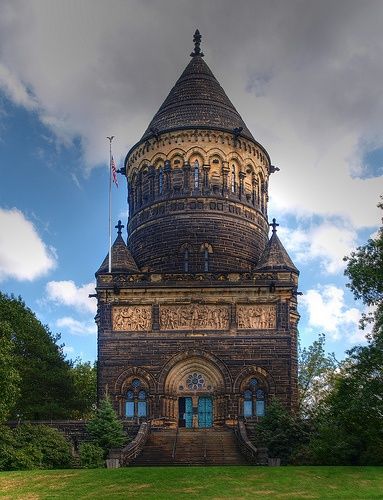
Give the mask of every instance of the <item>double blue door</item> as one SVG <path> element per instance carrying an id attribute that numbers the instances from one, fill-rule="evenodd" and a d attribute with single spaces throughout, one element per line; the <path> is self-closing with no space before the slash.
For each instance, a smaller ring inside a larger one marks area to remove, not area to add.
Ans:
<path id="1" fill-rule="evenodd" d="M 197 409 L 198 421 L 198 428 L 207 428 L 212 427 L 213 423 L 213 405 L 211 397 L 199 397 L 198 402 L 198 407 L 193 410 L 193 403 L 191 397 L 184 397 L 179 399 L 179 423 L 180 427 L 193 428 L 193 415 Z"/>
<path id="2" fill-rule="evenodd" d="M 212 427 L 213 421 L 213 410 L 212 399 L 209 397 L 200 397 L 198 401 L 198 428 L 208 428 Z"/>

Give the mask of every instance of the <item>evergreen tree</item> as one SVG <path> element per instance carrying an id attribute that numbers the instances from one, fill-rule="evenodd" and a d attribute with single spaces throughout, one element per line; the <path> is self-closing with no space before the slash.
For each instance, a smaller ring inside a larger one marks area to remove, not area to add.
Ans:
<path id="1" fill-rule="evenodd" d="M 122 446 L 126 440 L 126 436 L 124 432 L 122 423 L 118 418 L 114 410 L 109 397 L 105 397 L 101 402 L 93 418 L 88 422 L 87 429 L 94 443 L 101 447 L 105 451 L 105 457 L 111 448 Z"/>

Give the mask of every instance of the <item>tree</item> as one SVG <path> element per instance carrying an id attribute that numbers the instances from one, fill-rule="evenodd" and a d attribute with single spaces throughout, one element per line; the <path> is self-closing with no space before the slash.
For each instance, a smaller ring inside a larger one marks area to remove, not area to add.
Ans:
<path id="1" fill-rule="evenodd" d="M 13 368 L 20 376 L 18 397 L 15 396 L 11 417 L 15 418 L 19 414 L 24 419 L 44 419 L 65 418 L 69 416 L 72 408 L 75 395 L 74 385 L 70 373 L 70 364 L 66 361 L 61 347 L 57 343 L 60 337 L 52 335 L 47 326 L 42 325 L 31 310 L 26 306 L 22 299 L 0 293 L 0 323 L 8 325 L 3 328 L 4 333 L 1 340 L 2 349 L 7 351 L 7 344 L 11 335 L 14 363 Z"/>
<path id="2" fill-rule="evenodd" d="M 336 360 L 333 354 L 325 354 L 325 336 L 322 332 L 309 348 L 299 348 L 299 369 L 298 374 L 299 396 L 299 409 L 301 414 L 306 417 L 313 414 L 316 410 L 320 402 L 326 397 L 331 386 L 335 370 L 339 364 Z"/>
<path id="3" fill-rule="evenodd" d="M 375 326 L 373 333 L 382 334 L 383 320 L 383 227 L 380 227 L 375 238 L 370 238 L 365 245 L 359 247 L 348 256 L 343 259 L 347 262 L 345 274 L 351 280 L 347 285 L 354 294 L 355 299 L 361 299 L 365 305 L 376 307 L 375 312 L 371 313 L 363 318 L 362 327 L 369 321 L 375 321 Z M 378 205 L 383 210 L 383 204 L 381 201 Z"/>
<path id="4" fill-rule="evenodd" d="M 334 380 L 334 385 L 328 396 L 321 405 L 317 425 L 317 432 L 311 443 L 311 449 L 317 463 L 332 464 L 368 464 L 383 465 L 383 308 L 383 229 L 380 228 L 375 238 L 370 238 L 366 245 L 360 247 L 345 258 L 347 265 L 345 272 L 350 281 L 347 286 L 351 289 L 356 299 L 361 299 L 366 306 L 375 306 L 375 311 L 362 318 L 362 327 L 365 327 L 367 322 L 373 322 L 372 334 L 368 336 L 368 345 L 356 346 L 347 352 L 347 356 Z M 383 208 L 381 202 L 378 207 Z"/>
<path id="5" fill-rule="evenodd" d="M 81 418 L 86 419 L 92 416 L 96 407 L 97 399 L 97 370 L 96 363 L 91 364 L 90 362 L 83 362 L 79 359 L 76 359 L 71 368 L 71 375 L 73 380 L 75 392 L 74 404 L 74 408 L 71 416 L 77 419 Z"/>
<path id="6" fill-rule="evenodd" d="M 262 447 L 267 447 L 270 458 L 280 458 L 282 463 L 289 463 L 291 455 L 307 441 L 309 433 L 309 427 L 308 423 L 301 419 L 299 415 L 293 414 L 286 409 L 276 398 L 268 406 L 266 414 L 256 426 L 256 445 Z"/>
<path id="7" fill-rule="evenodd" d="M 111 448 L 122 446 L 126 440 L 126 436 L 123 430 L 123 427 L 114 410 L 111 402 L 109 398 L 105 397 L 101 402 L 93 418 L 88 422 L 87 429 L 94 443 L 101 447 L 105 453 L 105 457 Z"/>
<path id="8" fill-rule="evenodd" d="M 0 422 L 5 421 L 16 404 L 20 391 L 19 387 L 20 381 L 20 376 L 16 366 L 14 355 L 15 348 L 12 336 L 12 330 L 8 322 L 4 321 L 0 321 L 0 405 Z"/>

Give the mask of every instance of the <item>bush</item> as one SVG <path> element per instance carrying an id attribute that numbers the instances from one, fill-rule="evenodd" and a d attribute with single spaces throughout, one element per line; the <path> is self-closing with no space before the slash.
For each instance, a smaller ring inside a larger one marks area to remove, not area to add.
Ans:
<path id="1" fill-rule="evenodd" d="M 96 444 L 88 442 L 82 442 L 79 448 L 80 462 L 81 467 L 86 468 L 99 468 L 104 466 L 104 451 L 101 447 Z"/>
<path id="2" fill-rule="evenodd" d="M 273 400 L 268 407 L 266 414 L 256 426 L 256 445 L 260 447 L 268 447 L 269 458 L 280 458 L 283 464 L 289 463 L 294 455 L 294 462 L 299 463 L 301 459 L 303 463 L 307 463 L 307 454 L 303 447 L 308 440 L 311 431 L 310 423 L 302 420 L 297 416 L 289 412 L 278 400 Z"/>
<path id="3" fill-rule="evenodd" d="M 64 468 L 72 466 L 72 457 L 70 444 L 60 432 L 55 429 L 45 426 L 23 424 L 12 431 L 7 428 L 1 428 L 0 447 L 0 470 L 40 469 Z"/>

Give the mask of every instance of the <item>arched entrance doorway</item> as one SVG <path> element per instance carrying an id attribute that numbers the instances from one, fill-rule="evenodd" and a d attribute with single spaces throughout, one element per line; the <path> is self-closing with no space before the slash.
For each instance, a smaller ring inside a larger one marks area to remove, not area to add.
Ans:
<path id="1" fill-rule="evenodd" d="M 191 356 L 175 363 L 170 369 L 164 381 L 163 415 L 173 418 L 179 427 L 194 428 L 208 428 L 223 421 L 225 416 L 225 386 L 223 374 L 217 365 L 210 360 L 199 356 Z"/>

